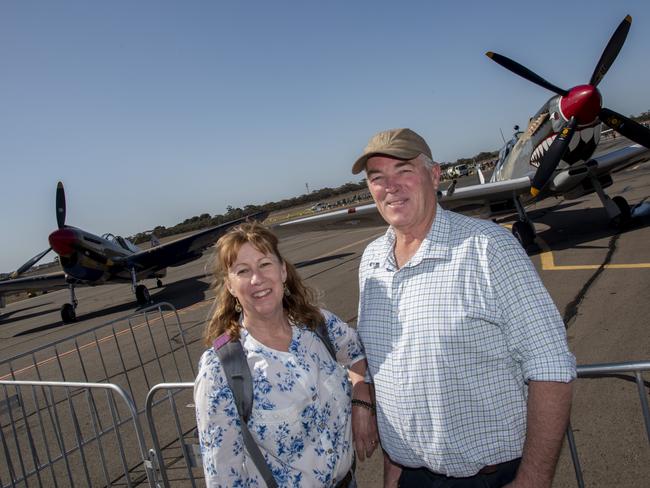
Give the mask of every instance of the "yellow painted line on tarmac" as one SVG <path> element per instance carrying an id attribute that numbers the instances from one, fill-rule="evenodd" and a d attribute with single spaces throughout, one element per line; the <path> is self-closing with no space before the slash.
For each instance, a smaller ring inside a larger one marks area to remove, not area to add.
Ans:
<path id="1" fill-rule="evenodd" d="M 542 270 L 547 271 L 560 271 L 583 270 L 596 270 L 602 267 L 606 269 L 650 269 L 650 263 L 629 263 L 621 264 L 591 265 L 555 265 L 553 252 L 545 241 L 538 236 L 537 235 L 536 241 L 542 250 L 540 257 Z M 509 224 L 502 224 L 502 226 L 511 229 L 513 225 Z"/>
<path id="2" fill-rule="evenodd" d="M 602 268 L 607 269 L 646 269 L 650 268 L 650 263 L 634 263 L 616 264 L 594 265 L 555 265 L 552 251 L 544 241 L 538 237 L 537 241 L 543 251 L 540 255 L 542 269 L 548 271 L 559 271 L 582 270 L 594 270 Z"/>

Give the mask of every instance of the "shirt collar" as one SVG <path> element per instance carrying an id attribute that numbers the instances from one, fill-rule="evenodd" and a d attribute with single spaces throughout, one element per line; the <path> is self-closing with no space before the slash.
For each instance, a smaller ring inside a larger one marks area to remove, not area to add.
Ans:
<path id="1" fill-rule="evenodd" d="M 450 243 L 449 243 L 451 227 L 447 211 L 437 204 L 436 209 L 436 215 L 432 224 L 425 238 L 416 253 L 404 267 L 416 266 L 425 259 L 446 259 L 450 251 Z M 382 268 L 389 269 L 398 269 L 394 257 L 395 232 L 392 226 L 390 226 L 385 234 L 385 255 L 380 260 Z"/>

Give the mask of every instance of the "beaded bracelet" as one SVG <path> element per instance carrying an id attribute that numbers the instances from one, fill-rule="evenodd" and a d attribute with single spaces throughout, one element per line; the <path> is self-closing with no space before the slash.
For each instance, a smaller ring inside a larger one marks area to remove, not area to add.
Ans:
<path id="1" fill-rule="evenodd" d="M 365 408 L 369 410 L 374 414 L 376 413 L 376 405 L 373 403 L 368 402 L 358 399 L 352 399 L 350 403 L 354 406 L 360 406 Z"/>

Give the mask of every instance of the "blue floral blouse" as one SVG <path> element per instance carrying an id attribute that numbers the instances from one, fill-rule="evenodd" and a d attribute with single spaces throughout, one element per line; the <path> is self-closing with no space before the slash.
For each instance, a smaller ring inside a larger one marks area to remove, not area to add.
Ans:
<path id="1" fill-rule="evenodd" d="M 357 332 L 332 313 L 322 310 L 336 354 L 336 363 L 315 333 L 295 325 L 288 352 L 274 350 L 260 343 L 245 330 L 241 330 L 241 338 L 253 379 L 253 411 L 247 425 L 258 444 L 280 487 L 332 487 L 343 478 L 351 468 L 353 457 L 351 422 L 351 388 L 346 368 L 365 357 Z M 264 481 L 254 464 L 245 451 L 234 399 L 215 351 L 211 348 L 204 352 L 200 360 L 194 391 L 198 432 L 207 487 L 264 487 Z"/>

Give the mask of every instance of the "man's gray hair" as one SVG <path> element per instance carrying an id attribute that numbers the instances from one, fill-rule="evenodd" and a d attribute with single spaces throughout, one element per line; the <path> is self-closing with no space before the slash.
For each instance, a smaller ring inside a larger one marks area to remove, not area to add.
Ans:
<path id="1" fill-rule="evenodd" d="M 429 170 L 433 168 L 437 163 L 430 158 L 426 155 L 421 153 L 416 159 L 418 159 L 424 163 L 425 167 Z"/>

